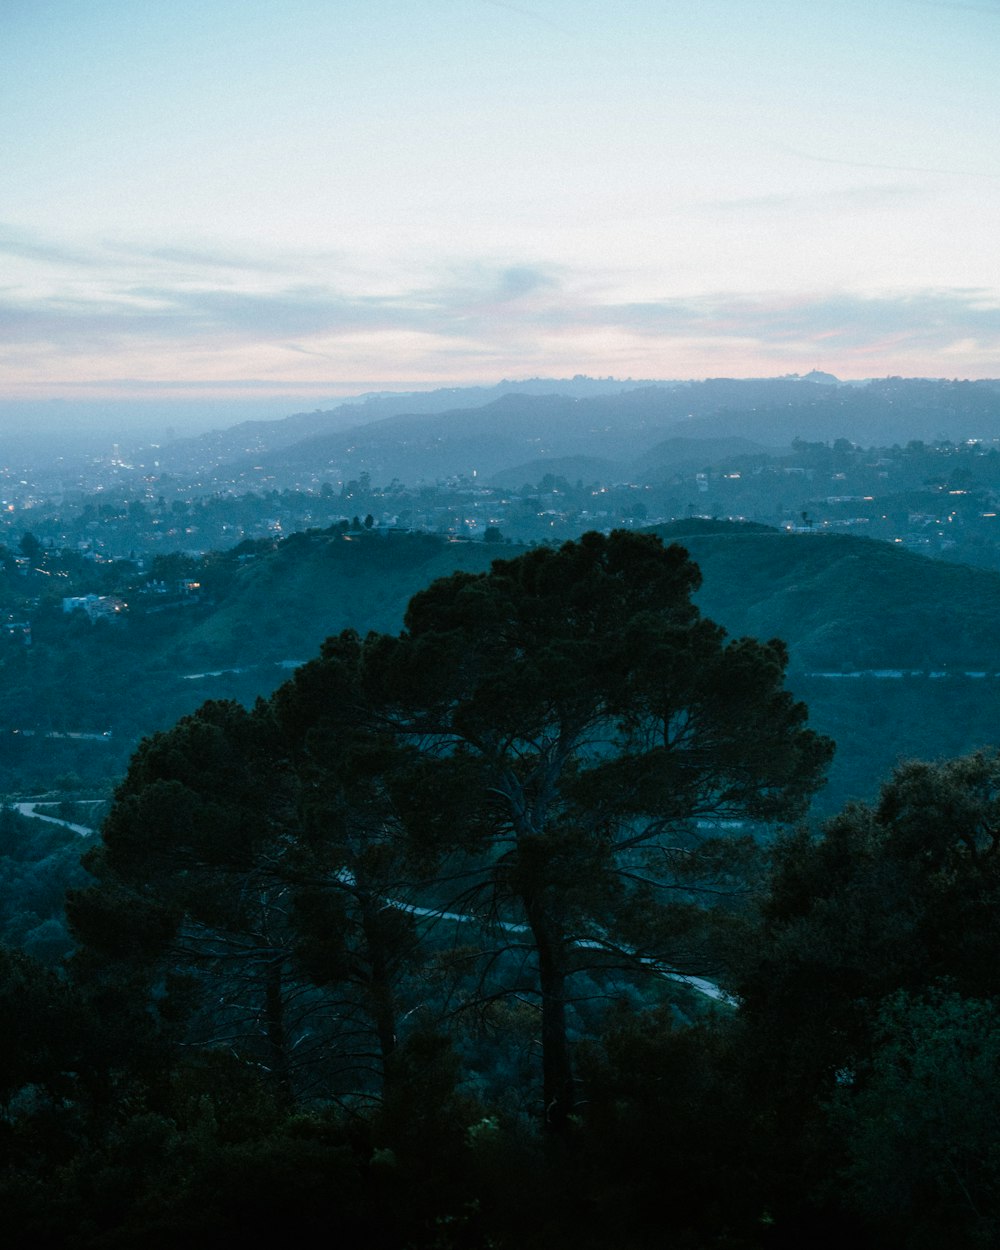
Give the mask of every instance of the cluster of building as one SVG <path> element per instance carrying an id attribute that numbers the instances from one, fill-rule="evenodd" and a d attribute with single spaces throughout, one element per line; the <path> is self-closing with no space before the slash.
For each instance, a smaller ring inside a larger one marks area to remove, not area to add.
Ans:
<path id="1" fill-rule="evenodd" d="M 100 619 L 113 620 L 121 617 L 128 605 L 119 597 L 111 595 L 98 595 L 93 592 L 82 596 L 67 596 L 62 599 L 63 613 L 82 611 L 92 622 Z"/>

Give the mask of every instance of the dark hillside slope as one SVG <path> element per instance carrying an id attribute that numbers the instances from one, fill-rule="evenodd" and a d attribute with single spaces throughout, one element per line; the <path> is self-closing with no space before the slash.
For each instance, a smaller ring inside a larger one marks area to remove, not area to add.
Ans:
<path id="1" fill-rule="evenodd" d="M 585 484 L 615 482 L 628 479 L 628 470 L 624 462 L 588 456 L 562 456 L 537 459 L 502 470 L 490 478 L 489 485 L 515 491 L 527 485 L 534 487 L 548 475 L 564 479 L 571 484 L 579 482 Z"/>
<path id="2" fill-rule="evenodd" d="M 456 570 L 483 571 L 505 549 L 481 543 L 452 541 L 430 534 L 379 531 L 352 535 L 322 532 L 293 535 L 276 549 L 242 568 L 223 600 L 204 618 L 178 638 L 170 658 L 182 665 L 248 664 L 313 657 L 323 639 L 344 630 L 398 632 L 408 600 L 427 584 Z"/>
<path id="3" fill-rule="evenodd" d="M 121 769 L 141 735 L 167 727 L 207 698 L 236 698 L 244 702 L 269 693 L 289 675 L 278 663 L 312 658 L 325 637 L 348 628 L 396 633 L 412 594 L 455 570 L 486 571 L 493 559 L 518 554 L 516 546 L 455 542 L 431 534 L 379 531 L 344 534 L 337 530 L 297 534 L 251 557 L 218 557 L 228 568 L 204 600 L 181 611 L 133 615 L 117 629 L 71 623 L 55 612 L 48 627 L 39 623 L 33 648 L 9 651 L 0 706 L 0 782 L 13 789 L 16 775 L 39 783 L 61 771 L 106 777 Z M 839 750 L 823 802 L 829 811 L 849 795 L 872 796 L 899 756 L 952 756 L 1000 740 L 1000 574 L 934 561 L 874 541 L 839 535 L 789 535 L 764 526 L 693 520 L 660 528 L 663 539 L 684 544 L 703 571 L 698 605 L 732 634 L 784 638 L 790 650 L 789 685 L 808 704 L 812 726 L 836 739 Z M 858 675 L 859 670 L 915 670 L 905 677 Z M 45 739 L 50 730 L 73 732 L 72 738 Z"/>
<path id="4" fill-rule="evenodd" d="M 695 520 L 659 528 L 663 540 L 681 542 L 701 567 L 704 581 L 697 598 L 702 610 L 736 636 L 781 637 L 790 645 L 790 687 L 808 704 L 812 726 L 836 739 L 839 750 L 820 806 L 830 812 L 851 796 L 871 797 L 900 756 L 939 758 L 997 742 L 1000 722 L 1000 677 L 965 678 L 966 670 L 1000 673 L 1000 574 L 934 561 L 879 542 L 847 536 L 786 534 L 760 525 Z M 448 541 L 429 534 L 320 534 L 297 535 L 242 569 L 224 599 L 176 640 L 167 665 L 178 672 L 313 656 L 323 637 L 346 628 L 397 632 L 411 594 L 457 568 L 485 572 L 493 558 L 517 554 L 517 548 Z M 869 670 L 917 670 L 919 675 L 896 678 L 855 674 Z"/>
<path id="5" fill-rule="evenodd" d="M 174 610 L 143 611 L 141 598 L 118 626 L 74 620 L 57 611 L 37 623 L 32 648 L 9 646 L 0 658 L 4 680 L 0 685 L 0 790 L 47 789 L 59 774 L 78 774 L 85 782 L 119 776 L 141 737 L 171 725 L 209 699 L 235 699 L 249 706 L 259 696 L 267 696 L 289 676 L 287 663 L 313 658 L 324 638 L 347 629 L 398 632 L 408 600 L 428 583 L 457 569 L 484 570 L 499 551 L 494 545 L 451 542 L 435 535 L 375 532 L 344 536 L 338 531 L 293 535 L 275 548 L 240 558 L 234 554 L 211 558 L 224 569 L 205 567 L 206 598 Z"/>
<path id="6" fill-rule="evenodd" d="M 764 526 L 693 520 L 656 528 L 665 542 L 680 542 L 701 567 L 704 583 L 697 597 L 702 610 L 734 634 L 782 638 L 789 644 L 795 669 L 829 671 L 861 669 L 970 669 L 1000 671 L 1000 574 L 930 559 L 881 542 L 845 535 L 784 533 Z M 347 628 L 396 632 L 411 594 L 454 569 L 486 570 L 494 558 L 515 553 L 518 548 L 444 539 L 430 534 L 377 531 L 348 535 L 323 531 L 296 535 L 241 568 L 222 599 L 176 643 L 222 663 L 311 656 L 323 637 Z"/>
<path id="7" fill-rule="evenodd" d="M 1000 574 L 931 560 L 876 541 L 847 536 L 786 534 L 760 527 L 693 521 L 660 528 L 663 539 L 685 545 L 701 568 L 705 582 L 697 597 L 702 610 L 736 634 L 784 638 L 790 650 L 789 686 L 808 705 L 811 726 L 833 738 L 838 747 L 827 785 L 814 806 L 830 814 L 851 798 L 873 799 L 879 785 L 902 758 L 943 759 L 1000 743 Z"/>
<path id="8" fill-rule="evenodd" d="M 666 540 L 684 544 L 703 571 L 704 584 L 698 598 L 702 611 L 724 624 L 731 633 L 783 638 L 789 644 L 796 668 L 815 670 L 908 668 L 1000 670 L 1000 574 L 933 560 L 878 541 L 844 535 L 786 533 L 723 523 L 707 528 L 681 521 L 655 530 Z"/>
<path id="9" fill-rule="evenodd" d="M 761 456 L 774 452 L 776 448 L 766 448 L 762 445 L 741 437 L 701 438 L 672 437 L 655 445 L 630 466 L 628 481 L 655 482 L 670 478 L 674 474 L 683 471 L 699 470 L 728 461 L 732 462 L 742 457 Z"/>

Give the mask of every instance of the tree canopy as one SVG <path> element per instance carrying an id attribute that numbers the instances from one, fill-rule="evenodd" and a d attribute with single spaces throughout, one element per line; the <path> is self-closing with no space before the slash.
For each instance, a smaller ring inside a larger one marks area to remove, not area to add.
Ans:
<path id="1" fill-rule="evenodd" d="M 742 1038 L 752 1083 L 767 1091 L 768 1147 L 802 1195 L 814 1199 L 821 1179 L 829 1186 L 839 1174 L 843 1187 L 839 1200 L 877 1221 L 887 1244 L 938 1245 L 962 1232 L 963 1244 L 994 1244 L 1000 1227 L 1000 1172 L 996 1164 L 996 954 L 1000 931 L 1000 755 L 981 752 L 942 763 L 907 761 L 885 782 L 877 805 L 851 805 L 827 824 L 817 840 L 800 831 L 780 844 L 756 940 L 745 948 L 745 973 L 737 982 L 741 1003 Z"/>
<path id="2" fill-rule="evenodd" d="M 267 1063 L 287 1080 L 291 999 L 316 1005 L 301 984 L 327 988 L 326 1015 L 366 1019 L 387 1080 L 399 1038 L 399 994 L 413 998 L 412 975 L 422 927 L 443 914 L 477 938 L 492 996 L 515 990 L 538 1007 L 545 1123 L 563 1132 L 576 1100 L 567 1019 L 577 975 L 714 973 L 711 932 L 741 888 L 754 823 L 795 818 L 819 783 L 832 746 L 805 727 L 806 710 L 782 687 L 786 653 L 778 641 L 731 640 L 691 602 L 700 575 L 683 550 L 652 537 L 617 531 L 495 562 L 487 574 L 458 573 L 434 583 L 412 599 L 402 634 L 335 637 L 274 696 L 251 711 L 211 703 L 137 752 L 90 864 L 103 884 L 77 900 L 72 912 L 79 935 L 100 944 L 120 888 L 135 896 L 129 922 L 147 925 L 130 943 L 184 956 L 199 978 L 225 970 L 232 983 L 222 1000 L 247 1001 L 252 970 Z M 521 951 L 516 977 L 501 952 Z M 298 1040 L 316 1031 L 300 1019 Z"/>
<path id="3" fill-rule="evenodd" d="M 496 562 L 488 573 L 447 577 L 414 597 L 402 633 L 334 636 L 275 695 L 251 708 L 216 701 L 143 743 L 86 860 L 95 881 L 72 895 L 68 914 L 80 947 L 64 970 L 0 948 L 0 1006 L 7 1024 L 0 1106 L 0 1191 L 9 1225 L 25 1244 L 168 1245 L 193 1235 L 235 1245 L 268 1216 L 299 1237 L 326 1231 L 412 1247 L 682 1245 L 770 1247 L 846 1241 L 867 1247 L 995 1246 L 1000 1230 L 997 949 L 1000 894 L 1000 754 L 900 765 L 874 805 L 851 804 L 817 833 L 774 826 L 802 813 L 831 750 L 784 687 L 782 644 L 729 638 L 692 605 L 699 574 L 681 549 L 615 533 Z M 734 996 L 717 1010 L 676 977 L 711 976 Z M 21 849 L 24 822 L 7 813 L 8 850 Z"/>
<path id="4" fill-rule="evenodd" d="M 691 598 L 701 576 L 683 548 L 621 530 L 495 562 L 486 574 L 459 573 L 435 583 L 412 599 L 400 637 L 369 639 L 366 646 L 380 699 L 415 755 L 398 798 L 408 836 L 440 855 L 461 851 L 478 858 L 479 896 L 469 895 L 484 916 L 509 919 L 526 927 L 536 958 L 547 1122 L 564 1127 L 575 1097 L 566 1028 L 568 980 L 599 951 L 620 962 L 645 958 L 671 970 L 705 972 L 703 899 L 725 892 L 740 842 L 725 827 L 734 822 L 787 820 L 801 814 L 831 754 L 831 745 L 805 727 L 806 710 L 782 687 L 786 653 L 780 641 L 728 640 L 720 627 L 701 617 Z"/>

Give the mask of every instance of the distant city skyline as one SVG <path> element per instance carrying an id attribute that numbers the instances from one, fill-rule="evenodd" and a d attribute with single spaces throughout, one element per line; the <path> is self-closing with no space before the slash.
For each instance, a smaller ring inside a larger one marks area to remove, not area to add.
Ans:
<path id="1" fill-rule="evenodd" d="M 1000 2 L 847 1 L 812 7 L 790 0 L 430 0 L 423 5 L 355 0 L 145 0 L 12 0 L 0 8 L 0 429 L 17 404 L 56 400 L 69 404 L 240 405 L 303 410 L 369 389 L 420 389 L 541 376 L 689 378 L 827 371 L 847 379 L 878 376 L 1000 377 L 1000 148 L 995 81 L 1000 41 Z"/>

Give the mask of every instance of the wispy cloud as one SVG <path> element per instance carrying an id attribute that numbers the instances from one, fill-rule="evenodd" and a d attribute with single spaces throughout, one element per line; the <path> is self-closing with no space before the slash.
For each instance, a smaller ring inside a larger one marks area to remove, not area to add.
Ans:
<path id="1" fill-rule="evenodd" d="M 921 199 L 929 194 L 931 189 L 925 184 L 884 183 L 875 185 L 798 192 L 778 193 L 721 199 L 706 202 L 701 207 L 706 211 L 743 213 L 748 211 L 781 212 L 820 212 L 841 211 L 853 214 L 860 212 L 898 207 L 903 202 Z"/>
<path id="2" fill-rule="evenodd" d="M 886 162 L 866 161 L 836 157 L 802 151 L 792 147 L 783 147 L 789 154 L 808 161 L 862 169 L 954 177 L 963 177 L 1000 180 L 1000 169 L 984 169 L 952 168 L 923 165 L 904 165 Z"/>
<path id="3" fill-rule="evenodd" d="M 53 238 L 0 221 L 0 254 L 30 262 L 42 267 L 69 267 L 102 271 L 106 275 L 126 274 L 131 271 L 159 272 L 175 282 L 181 270 L 188 279 L 217 270 L 229 275 L 262 275 L 266 277 L 293 272 L 311 264 L 344 260 L 341 253 L 329 253 L 319 256 L 287 248 L 280 254 L 270 254 L 261 249 L 191 244 L 176 244 L 165 246 L 145 246 L 115 238 L 94 238 L 84 242 Z"/>
<path id="4" fill-rule="evenodd" d="M 0 254 L 41 264 L 90 268 L 96 268 L 105 264 L 105 258 L 93 248 L 73 247 L 36 237 L 18 228 L 5 223 L 0 223 Z"/>
<path id="5" fill-rule="evenodd" d="M 232 280 L 171 282 L 162 274 L 153 282 L 108 283 L 72 297 L 0 291 L 0 361 L 7 376 L 71 379 L 73 375 L 111 377 L 144 371 L 157 379 L 232 377 L 238 367 L 249 377 L 271 374 L 285 386 L 295 386 L 297 378 L 365 366 L 387 377 L 390 365 L 445 378 L 459 365 L 502 374 L 524 366 L 543 372 L 576 358 L 578 371 L 610 371 L 626 361 L 649 360 L 646 372 L 670 376 L 669 359 L 683 347 L 685 361 L 712 358 L 727 350 L 740 359 L 837 361 L 856 360 L 880 373 L 879 354 L 893 362 L 886 371 L 899 371 L 899 361 L 913 359 L 913 372 L 942 372 L 947 359 L 981 373 L 990 354 L 1000 360 L 1000 297 L 986 289 L 935 289 L 867 294 L 845 291 L 732 293 L 723 292 L 637 301 L 617 298 L 610 287 L 598 291 L 584 276 L 553 265 L 526 264 L 447 267 L 394 293 L 374 295 L 326 282 L 241 286 Z"/>
<path id="6" fill-rule="evenodd" d="M 586 314 L 645 335 L 677 334 L 731 338 L 751 338 L 765 345 L 783 345 L 795 342 L 835 343 L 841 348 L 862 348 L 891 334 L 914 348 L 941 349 L 958 339 L 972 336 L 1000 344 L 1000 301 L 987 291 L 931 290 L 897 295 L 865 296 L 841 292 L 804 295 L 763 294 L 756 297 L 719 295 L 680 300 L 617 305 L 613 309 L 593 310 Z"/>
<path id="7" fill-rule="evenodd" d="M 217 286 L 133 285 L 96 293 L 90 299 L 0 296 L 0 329 L 8 343 L 51 342 L 69 349 L 83 344 L 89 348 L 97 337 L 117 342 L 133 339 L 174 341 L 210 339 L 213 335 L 227 341 L 266 342 L 294 339 L 300 352 L 308 349 L 302 338 L 404 330 L 435 334 L 499 326 L 499 321 L 531 323 L 560 291 L 560 282 L 552 270 L 526 265 L 495 269 L 479 268 L 448 276 L 442 283 L 421 287 L 390 296 L 358 295 L 319 285 L 298 285 L 258 291 Z"/>
<path id="8" fill-rule="evenodd" d="M 215 269 L 229 270 L 247 273 L 270 273 L 281 272 L 287 269 L 287 264 L 266 261 L 260 254 L 241 254 L 234 250 L 175 246 L 149 249 L 133 248 L 122 248 L 118 245 L 115 250 L 137 258 L 200 271 Z"/>

